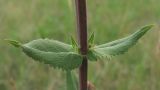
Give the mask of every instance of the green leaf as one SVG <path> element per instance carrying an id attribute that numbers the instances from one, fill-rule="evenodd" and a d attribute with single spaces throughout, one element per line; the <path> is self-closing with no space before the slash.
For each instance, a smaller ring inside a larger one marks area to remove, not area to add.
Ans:
<path id="1" fill-rule="evenodd" d="M 96 46 L 93 48 L 92 49 L 96 52 L 97 56 L 101 56 L 99 57 L 103 56 L 104 57 L 109 56 L 113 56 L 117 55 L 122 54 L 128 51 L 128 49 L 135 45 L 138 40 L 149 30 L 153 27 L 153 25 L 150 25 L 146 26 L 136 32 L 129 36 L 122 39 L 117 40 L 104 44 L 97 46 Z"/>
<path id="2" fill-rule="evenodd" d="M 72 46 L 58 41 L 56 40 L 42 39 L 37 39 L 39 40 L 34 40 L 26 44 L 24 44 L 24 46 L 28 46 L 33 48 L 36 49 L 41 50 L 39 51 L 50 52 L 58 52 L 56 53 L 61 52 L 72 52 L 73 50 Z"/>
<path id="3" fill-rule="evenodd" d="M 93 50 L 89 50 L 87 54 L 87 58 L 91 61 L 97 61 L 99 58 L 100 60 L 100 58 L 97 53 Z"/>
<path id="4" fill-rule="evenodd" d="M 66 71 L 66 80 L 67 90 L 77 90 L 76 79 L 74 78 L 74 74 L 70 71 Z"/>
<path id="5" fill-rule="evenodd" d="M 48 64 L 56 68 L 60 68 L 64 70 L 71 70 L 77 68 L 81 65 L 82 61 L 82 56 L 74 52 L 73 53 L 73 49 L 72 46 L 55 40 L 43 39 L 37 39 L 39 40 L 35 40 L 21 46 L 25 54 L 26 54 L 30 57 L 37 61 L 42 62 L 46 64 Z"/>
<path id="6" fill-rule="evenodd" d="M 7 41 L 11 44 L 16 47 L 20 47 L 21 45 L 21 43 L 15 40 L 7 39 L 4 40 Z"/>
<path id="7" fill-rule="evenodd" d="M 91 43 L 91 45 L 94 44 L 94 40 L 95 36 L 94 32 L 93 32 L 90 37 L 88 41 L 90 45 Z"/>
<path id="8" fill-rule="evenodd" d="M 71 37 L 72 46 L 77 52 L 78 46 L 78 45 L 72 36 Z"/>

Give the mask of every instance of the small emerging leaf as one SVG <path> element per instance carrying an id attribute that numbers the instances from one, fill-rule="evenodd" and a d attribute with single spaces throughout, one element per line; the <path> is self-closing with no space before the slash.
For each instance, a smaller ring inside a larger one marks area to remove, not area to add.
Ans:
<path id="1" fill-rule="evenodd" d="M 149 30 L 153 27 L 153 25 L 150 25 L 146 26 L 136 32 L 129 36 L 122 39 L 117 40 L 104 44 L 96 46 L 92 48 L 94 52 L 95 51 L 96 53 L 95 54 L 100 57 L 102 56 L 104 57 L 113 56 L 117 55 L 122 54 L 128 51 L 128 49 L 135 45 L 138 40 Z"/>
<path id="2" fill-rule="evenodd" d="M 91 43 L 91 45 L 94 44 L 94 39 L 95 35 L 96 34 L 92 33 L 88 41 L 90 45 Z"/>
<path id="3" fill-rule="evenodd" d="M 72 36 L 71 37 L 72 46 L 76 51 L 78 49 L 78 45 Z"/>

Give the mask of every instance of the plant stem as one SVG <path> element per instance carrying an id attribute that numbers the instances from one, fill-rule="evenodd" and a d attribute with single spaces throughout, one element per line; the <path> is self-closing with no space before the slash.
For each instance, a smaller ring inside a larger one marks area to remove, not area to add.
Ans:
<path id="1" fill-rule="evenodd" d="M 84 55 L 82 64 L 79 69 L 79 76 L 80 90 L 87 90 L 87 79 L 88 65 L 88 61 L 85 55 L 87 54 L 88 47 L 87 42 L 87 16 L 86 12 L 87 14 L 86 9 L 86 0 L 76 0 L 76 8 L 77 24 L 78 40 L 79 41 L 80 49 L 81 54 Z"/>

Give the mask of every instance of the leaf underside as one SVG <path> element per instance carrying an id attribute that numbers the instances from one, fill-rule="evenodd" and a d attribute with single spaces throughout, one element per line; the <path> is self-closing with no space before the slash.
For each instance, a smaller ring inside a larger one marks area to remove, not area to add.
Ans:
<path id="1" fill-rule="evenodd" d="M 104 44 L 96 46 L 90 49 L 90 52 L 94 53 L 88 56 L 88 57 L 92 58 L 91 57 L 96 60 L 98 58 L 106 57 L 110 58 L 112 56 L 123 54 L 128 51 L 128 49 L 135 45 L 140 38 L 149 30 L 153 27 L 153 25 L 150 25 L 146 26 L 132 34 L 127 37 L 117 40 Z"/>
<path id="2" fill-rule="evenodd" d="M 22 48 L 25 54 L 26 54 L 30 57 L 37 61 L 42 62 L 46 64 L 48 64 L 55 68 L 60 68 L 64 70 L 71 70 L 77 68 L 81 65 L 82 61 L 82 56 L 72 51 L 74 50 L 72 49 L 71 45 L 65 44 L 58 41 L 45 39 L 37 39 L 39 40 L 35 40 L 23 45 L 22 44 Z"/>

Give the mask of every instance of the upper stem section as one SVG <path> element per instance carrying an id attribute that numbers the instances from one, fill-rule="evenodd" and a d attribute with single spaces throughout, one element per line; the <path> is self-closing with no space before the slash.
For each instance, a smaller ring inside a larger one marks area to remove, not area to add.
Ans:
<path id="1" fill-rule="evenodd" d="M 88 46 L 87 43 L 87 20 L 86 5 L 86 0 L 76 0 L 76 9 L 77 23 L 78 36 L 78 40 L 80 45 L 81 54 L 86 55 L 87 53 Z"/>

